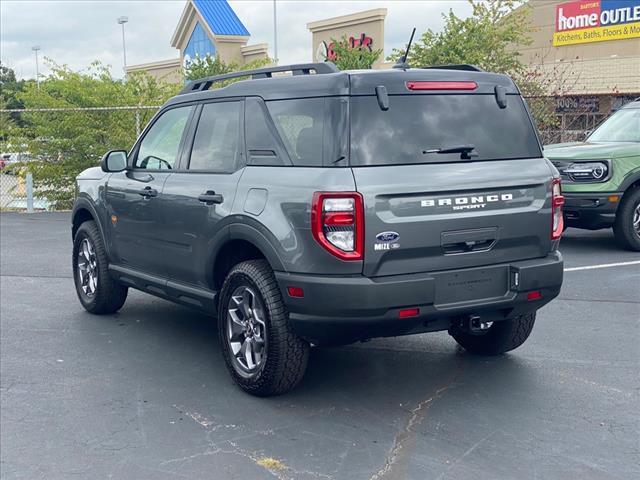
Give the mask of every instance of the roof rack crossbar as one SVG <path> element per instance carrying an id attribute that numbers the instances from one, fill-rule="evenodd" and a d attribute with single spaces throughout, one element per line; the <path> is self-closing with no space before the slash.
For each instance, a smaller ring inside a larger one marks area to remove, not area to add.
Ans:
<path id="1" fill-rule="evenodd" d="M 208 90 L 214 83 L 235 78 L 248 77 L 255 79 L 272 78 L 273 73 L 290 72 L 294 75 L 309 75 L 313 71 L 317 74 L 327 74 L 340 72 L 333 62 L 322 62 L 320 63 L 311 63 L 269 67 L 251 70 L 240 71 L 216 76 L 207 77 L 189 82 L 179 94 L 184 94 Z"/>
<path id="2" fill-rule="evenodd" d="M 480 72 L 484 72 L 484 70 L 474 65 L 468 64 L 449 64 L 445 65 L 425 66 L 420 68 L 427 69 L 437 69 L 452 70 L 473 71 Z"/>

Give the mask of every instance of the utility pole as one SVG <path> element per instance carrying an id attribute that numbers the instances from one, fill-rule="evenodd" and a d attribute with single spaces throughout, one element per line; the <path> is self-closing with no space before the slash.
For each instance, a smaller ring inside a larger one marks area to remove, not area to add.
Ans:
<path id="1" fill-rule="evenodd" d="M 39 66 L 38 51 L 42 48 L 38 45 L 36 45 L 32 47 L 32 49 L 35 53 L 36 65 L 36 78 L 37 86 L 38 90 L 40 88 L 39 71 Z"/>
<path id="2" fill-rule="evenodd" d="M 274 62 L 277 66 L 278 62 L 278 53 L 277 32 L 277 17 L 276 0 L 273 0 L 273 18 L 274 40 Z"/>
<path id="3" fill-rule="evenodd" d="M 122 33 L 123 55 L 123 69 L 125 76 L 126 74 L 126 68 L 127 64 L 126 57 L 126 53 L 125 32 L 125 25 L 128 21 L 128 17 L 124 16 L 122 16 L 117 18 L 117 23 L 121 25 L 122 27 Z"/>

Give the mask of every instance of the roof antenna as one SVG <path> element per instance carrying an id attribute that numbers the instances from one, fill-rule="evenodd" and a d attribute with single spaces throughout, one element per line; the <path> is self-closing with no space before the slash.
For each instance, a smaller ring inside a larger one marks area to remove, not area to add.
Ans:
<path id="1" fill-rule="evenodd" d="M 397 61 L 393 68 L 402 69 L 409 69 L 410 67 L 406 62 L 414 36 L 416 29 L 415 27 L 414 27 L 406 50 L 404 54 L 405 55 L 400 56 Z"/>

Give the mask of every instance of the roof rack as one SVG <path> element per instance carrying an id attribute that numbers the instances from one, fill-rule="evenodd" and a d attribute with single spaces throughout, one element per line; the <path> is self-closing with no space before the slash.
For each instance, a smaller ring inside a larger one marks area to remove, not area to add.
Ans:
<path id="1" fill-rule="evenodd" d="M 427 69 L 437 69 L 452 70 L 473 71 L 480 72 L 484 72 L 484 70 L 474 65 L 466 64 L 451 64 L 447 65 L 426 66 L 420 68 Z"/>
<path id="2" fill-rule="evenodd" d="M 323 62 L 321 63 L 311 63 L 269 67 L 251 70 L 240 71 L 216 76 L 207 77 L 189 82 L 179 94 L 184 94 L 208 90 L 213 83 L 235 78 L 244 77 L 251 77 L 252 79 L 271 78 L 273 73 L 286 72 L 292 72 L 293 75 L 309 75 L 313 71 L 317 74 L 327 74 L 340 72 L 333 62 Z"/>

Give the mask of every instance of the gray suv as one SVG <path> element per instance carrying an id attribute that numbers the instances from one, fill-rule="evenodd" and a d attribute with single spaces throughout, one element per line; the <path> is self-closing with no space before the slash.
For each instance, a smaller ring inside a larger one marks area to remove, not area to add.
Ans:
<path id="1" fill-rule="evenodd" d="M 224 359 L 235 382 L 248 393 L 264 396 L 287 392 L 302 379 L 311 346 L 344 344 L 373 338 L 447 330 L 469 353 L 497 355 L 519 347 L 531 333 L 537 310 L 558 295 L 563 277 L 563 260 L 557 249 L 563 226 L 559 173 L 545 158 L 525 102 L 511 78 L 464 65 L 435 68 L 339 72 L 331 62 L 268 68 L 202 79 L 189 84 L 161 108 L 129 152 L 112 150 L 103 157 L 101 167 L 90 168 L 77 176 L 77 197 L 72 219 L 74 279 L 79 300 L 88 312 L 109 315 L 122 307 L 130 287 L 215 315 Z M 247 77 L 217 90 L 209 87 L 235 77 Z"/>

